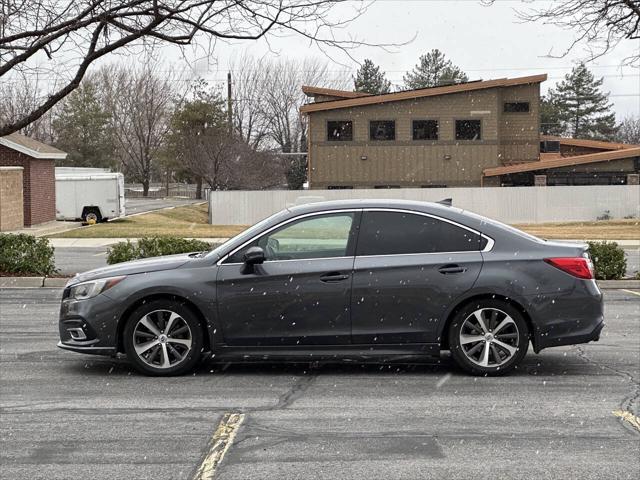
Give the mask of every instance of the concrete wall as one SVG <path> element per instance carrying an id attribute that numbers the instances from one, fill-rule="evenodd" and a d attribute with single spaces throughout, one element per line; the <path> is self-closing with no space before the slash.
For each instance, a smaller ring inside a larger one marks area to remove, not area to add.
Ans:
<path id="1" fill-rule="evenodd" d="M 265 191 L 239 191 L 211 192 L 209 199 L 210 223 L 220 225 L 250 225 L 280 210 L 293 205 L 312 201 L 360 198 L 389 198 L 428 201 L 436 201 L 452 197 L 454 206 L 469 210 L 508 223 L 532 223 L 568 221 L 594 220 L 607 209 L 614 218 L 621 218 L 627 215 L 640 216 L 640 186 L 627 185 L 623 186 L 575 186 L 553 187 L 483 188 L 457 188 L 362 190 Z"/>
<path id="2" fill-rule="evenodd" d="M 23 228 L 24 224 L 23 199 L 23 167 L 0 167 L 0 232 L 15 230 Z"/>

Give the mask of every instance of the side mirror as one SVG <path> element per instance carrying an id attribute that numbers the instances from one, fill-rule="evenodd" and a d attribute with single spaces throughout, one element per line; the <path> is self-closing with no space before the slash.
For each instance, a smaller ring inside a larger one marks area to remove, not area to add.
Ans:
<path id="1" fill-rule="evenodd" d="M 255 246 L 250 248 L 245 252 L 243 256 L 243 260 L 245 264 L 250 265 L 262 264 L 265 260 L 265 254 L 263 249 L 259 246 Z"/>

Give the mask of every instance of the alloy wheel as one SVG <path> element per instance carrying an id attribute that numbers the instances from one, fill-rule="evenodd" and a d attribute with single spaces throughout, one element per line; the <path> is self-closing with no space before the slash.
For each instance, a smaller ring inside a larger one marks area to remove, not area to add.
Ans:
<path id="1" fill-rule="evenodd" d="M 192 346 L 193 339 L 191 330 L 185 319 L 177 313 L 170 310 L 155 310 L 141 317 L 136 324 L 133 331 L 133 346 L 138 357 L 146 364 L 157 369 L 165 369 L 174 367 L 182 363 L 187 358 Z"/>
<path id="2" fill-rule="evenodd" d="M 508 314 L 501 310 L 493 308 L 482 308 L 473 312 L 464 320 L 459 337 L 461 348 L 465 355 L 472 363 L 481 367 L 499 367 L 507 363 L 516 353 L 518 349 L 519 333 L 516 323 Z"/>

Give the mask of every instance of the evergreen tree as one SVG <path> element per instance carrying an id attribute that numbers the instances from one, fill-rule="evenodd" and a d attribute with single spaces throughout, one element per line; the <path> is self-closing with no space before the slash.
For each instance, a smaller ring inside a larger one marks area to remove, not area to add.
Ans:
<path id="1" fill-rule="evenodd" d="M 425 55 L 420 56 L 419 61 L 412 71 L 408 72 L 403 78 L 406 88 L 411 89 L 425 88 L 468 81 L 467 75 L 458 67 L 445 57 L 445 55 L 437 49 L 434 49 Z"/>
<path id="2" fill-rule="evenodd" d="M 564 132 L 564 128 L 561 119 L 561 112 L 556 102 L 547 96 L 542 96 L 540 104 L 540 130 L 542 134 L 549 135 L 562 136 Z"/>
<path id="3" fill-rule="evenodd" d="M 380 71 L 380 68 L 370 60 L 366 58 L 353 79 L 354 83 L 354 91 L 368 93 L 376 95 L 389 93 L 391 84 L 385 77 L 385 73 Z"/>
<path id="4" fill-rule="evenodd" d="M 110 114 L 103 108 L 99 93 L 98 83 L 93 80 L 85 80 L 73 93 L 68 96 L 59 115 L 53 122 L 54 131 L 57 138 L 55 146 L 68 153 L 67 158 L 59 163 L 64 166 L 85 167 L 112 168 L 116 166 L 114 155 L 114 143 L 110 128 Z"/>
<path id="5" fill-rule="evenodd" d="M 603 78 L 596 80 L 593 74 L 588 70 L 584 64 L 580 64 L 572 69 L 570 73 L 566 75 L 564 80 L 556 85 L 556 89 L 550 90 L 547 97 L 558 109 L 558 117 L 562 126 L 562 133 L 575 138 L 610 140 L 615 137 L 616 131 L 615 115 L 608 100 L 608 94 L 601 91 Z"/>
<path id="6" fill-rule="evenodd" d="M 196 183 L 196 198 L 202 198 L 202 173 L 206 169 L 204 152 L 214 150 L 211 144 L 229 143 L 228 123 L 223 101 L 219 94 L 214 91 L 210 90 L 206 82 L 200 78 L 192 88 L 192 98 L 183 102 L 174 110 L 171 120 L 171 128 L 163 161 L 165 169 L 183 177 L 193 176 Z"/>

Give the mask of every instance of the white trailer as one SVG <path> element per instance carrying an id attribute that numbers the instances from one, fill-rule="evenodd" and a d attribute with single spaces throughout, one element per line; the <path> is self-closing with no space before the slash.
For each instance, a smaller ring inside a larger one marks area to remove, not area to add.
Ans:
<path id="1" fill-rule="evenodd" d="M 98 222 L 125 216 L 124 175 L 121 173 L 112 173 L 108 169 L 90 168 L 56 167 L 56 215 L 58 220 L 76 220 L 80 219 L 86 222 Z"/>

